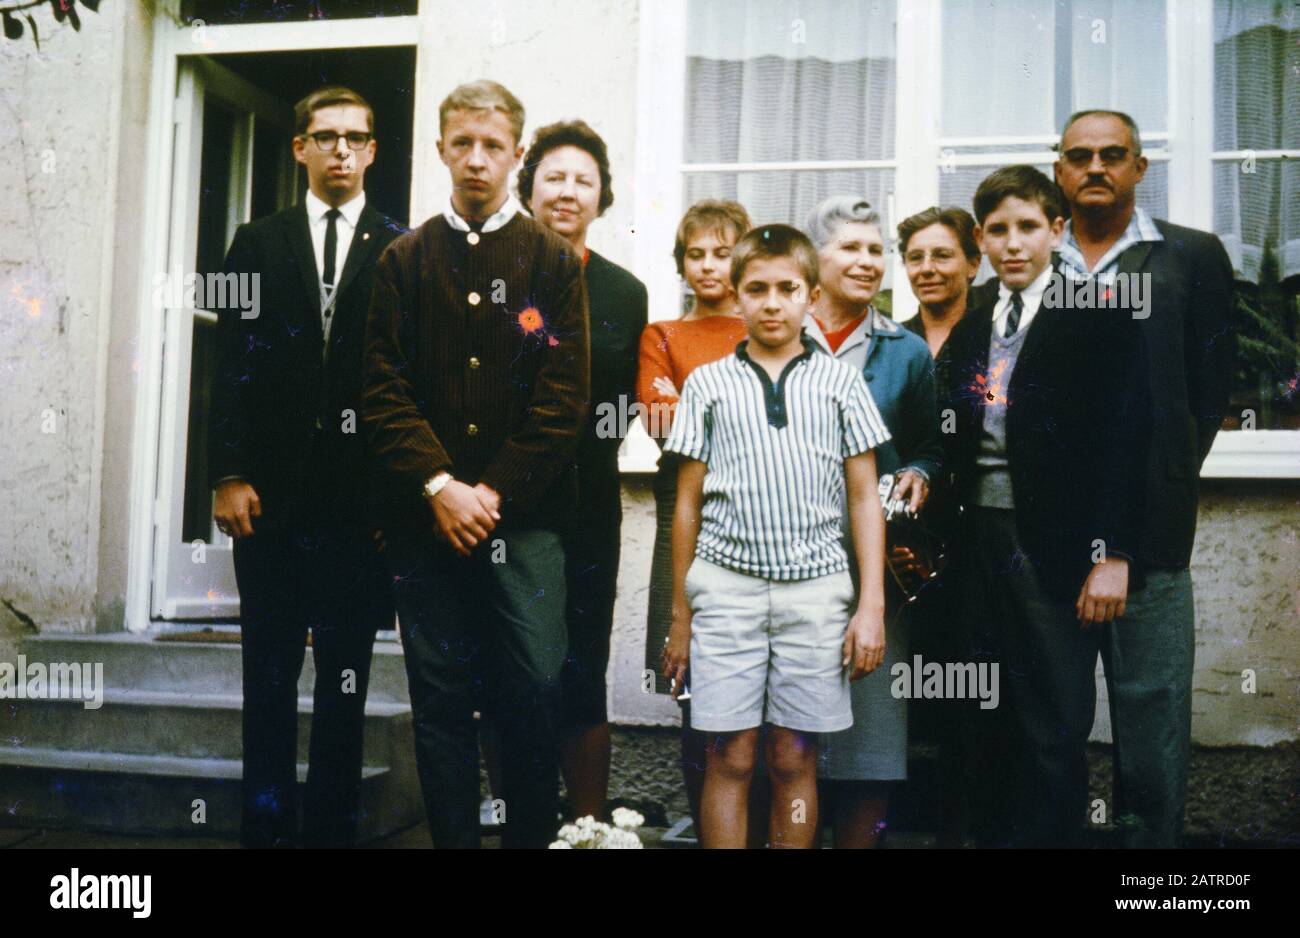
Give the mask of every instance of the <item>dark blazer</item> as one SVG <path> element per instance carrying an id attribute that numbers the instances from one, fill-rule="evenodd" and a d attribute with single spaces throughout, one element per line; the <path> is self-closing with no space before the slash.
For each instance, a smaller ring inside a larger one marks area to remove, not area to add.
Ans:
<path id="1" fill-rule="evenodd" d="M 597 436 L 597 428 L 603 422 L 607 427 L 611 421 L 601 419 L 605 404 L 625 413 L 636 400 L 636 383 L 640 335 L 648 322 L 648 299 L 646 287 L 635 275 L 593 251 L 589 251 L 584 271 L 588 294 L 591 358 L 591 400 L 589 417 L 578 443 L 577 458 L 582 507 L 591 509 L 590 515 L 612 509 L 611 522 L 616 522 L 620 506 L 617 454 L 622 440 L 617 436 Z"/>
<path id="2" fill-rule="evenodd" d="M 1050 288 L 1030 325 L 1007 388 L 1006 441 L 1019 539 L 1039 572 L 1043 587 L 1058 598 L 1073 600 L 1091 568 L 1095 539 L 1102 539 L 1107 553 L 1134 559 L 1137 555 L 1145 493 L 1144 484 L 1150 404 L 1143 375 L 1146 365 L 1143 335 L 1128 309 L 1075 309 L 1053 304 Z M 968 509 L 973 503 L 977 456 L 987 402 L 981 377 L 988 375 L 990 339 L 996 296 L 968 312 L 949 338 L 951 361 L 944 406 L 953 410 L 956 432 L 944 435 L 956 498 Z M 1140 586 L 1141 572 L 1134 563 L 1129 583 Z"/>
<path id="3" fill-rule="evenodd" d="M 219 362 L 213 392 L 209 467 L 212 484 L 232 475 L 246 479 L 258 493 L 264 514 L 254 529 L 282 528 L 303 509 L 307 491 L 324 498 L 335 521 L 364 524 L 368 514 L 367 457 L 360 411 L 362 344 L 374 263 L 384 247 L 405 229 L 367 204 L 363 209 L 338 281 L 328 355 L 324 355 L 317 270 L 304 203 L 238 227 L 225 261 L 224 273 L 260 274 L 260 310 L 255 318 L 243 319 L 239 308 L 218 309 Z"/>
<path id="4" fill-rule="evenodd" d="M 1151 274 L 1151 304 L 1149 317 L 1140 321 L 1150 358 L 1149 381 L 1153 415 L 1147 482 L 1147 509 L 1143 521 L 1141 556 L 1151 567 L 1182 568 L 1189 564 L 1195 536 L 1200 469 L 1212 445 L 1226 411 L 1233 378 L 1236 348 L 1233 266 L 1216 235 L 1155 220 L 1165 241 L 1140 243 L 1127 249 L 1119 260 L 1120 272 Z"/>

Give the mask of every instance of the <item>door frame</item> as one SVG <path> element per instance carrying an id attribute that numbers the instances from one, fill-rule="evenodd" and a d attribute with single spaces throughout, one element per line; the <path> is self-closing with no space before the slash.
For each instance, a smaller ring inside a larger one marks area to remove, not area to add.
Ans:
<path id="1" fill-rule="evenodd" d="M 153 594 L 164 585 L 156 581 L 155 529 L 168 518 L 166 501 L 175 493 L 159 492 L 164 451 L 175 443 L 172 431 L 164 427 L 164 406 L 169 392 L 164 344 L 167 330 L 163 315 L 152 307 L 154 272 L 168 270 L 174 209 L 173 176 L 179 117 L 177 103 L 183 58 L 235 53 L 406 46 L 416 46 L 415 171 L 427 161 L 424 149 L 433 145 L 420 120 L 419 93 L 423 63 L 419 50 L 433 26 L 430 15 L 283 23 L 190 27 L 180 19 L 180 0 L 159 0 L 153 20 L 145 197 L 142 218 L 142 260 L 136 285 L 139 346 L 139 388 L 134 409 L 127 582 L 124 622 L 127 631 L 145 632 L 155 627 Z M 412 179 L 412 219 L 424 189 L 419 179 Z"/>
<path id="2" fill-rule="evenodd" d="M 191 558 L 199 542 L 187 545 L 180 537 L 184 517 L 188 464 L 194 331 L 196 322 L 216 323 L 216 313 L 183 306 L 158 310 L 163 320 L 164 355 L 158 460 L 159 489 L 153 558 L 152 618 L 169 621 L 220 620 L 239 616 L 238 599 L 223 590 L 214 596 L 212 584 L 234 584 L 232 541 L 210 522 L 203 541 L 203 579 L 208 580 L 207 595 L 201 596 L 202 586 L 188 590 L 181 586 L 182 573 L 198 576 Z M 169 275 L 196 270 L 203 179 L 202 152 L 204 144 L 206 107 L 209 102 L 225 105 L 236 113 L 230 148 L 230 185 L 224 210 L 227 247 L 237 225 L 249 219 L 253 187 L 252 170 L 256 122 L 260 120 L 289 135 L 293 129 L 293 106 L 270 95 L 209 57 L 189 57 L 179 60 L 172 150 L 182 152 L 187 164 L 173 168 L 171 218 L 167 271 Z M 281 198 L 293 199 L 291 161 L 278 167 Z"/>

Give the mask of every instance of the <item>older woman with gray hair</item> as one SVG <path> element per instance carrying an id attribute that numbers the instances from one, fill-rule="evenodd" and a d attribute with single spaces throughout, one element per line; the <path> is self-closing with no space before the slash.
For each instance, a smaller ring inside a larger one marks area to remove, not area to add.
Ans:
<path id="1" fill-rule="evenodd" d="M 942 454 L 937 409 L 934 364 L 925 341 L 886 317 L 873 306 L 886 270 L 886 246 L 881 215 L 863 197 L 837 196 L 823 201 L 808 218 L 807 229 L 820 258 L 820 294 L 803 325 L 818 348 L 861 371 L 892 438 L 876 450 L 877 473 L 895 475 L 894 498 L 907 500 L 912 513 L 920 510 L 929 494 L 930 479 L 938 479 Z M 905 600 L 900 590 L 887 581 L 886 656 L 880 667 L 852 685 L 854 724 L 850 729 L 820 736 L 819 775 L 825 782 L 827 801 L 821 816 L 832 826 L 835 847 L 875 847 L 885 826 L 890 783 L 907 778 L 907 700 L 891 695 L 891 667 L 907 658 L 906 630 L 897 613 Z"/>

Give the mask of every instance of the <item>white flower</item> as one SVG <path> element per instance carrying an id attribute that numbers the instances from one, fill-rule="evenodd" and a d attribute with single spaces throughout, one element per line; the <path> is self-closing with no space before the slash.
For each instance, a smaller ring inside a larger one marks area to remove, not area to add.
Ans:
<path id="1" fill-rule="evenodd" d="M 572 849 L 572 845 L 568 842 L 563 840 L 558 840 L 549 845 L 549 849 Z"/>
<path id="2" fill-rule="evenodd" d="M 612 819 L 615 826 L 621 829 L 629 831 L 637 829 L 644 824 L 645 818 L 639 813 L 631 809 L 621 807 L 615 809 L 612 814 Z"/>

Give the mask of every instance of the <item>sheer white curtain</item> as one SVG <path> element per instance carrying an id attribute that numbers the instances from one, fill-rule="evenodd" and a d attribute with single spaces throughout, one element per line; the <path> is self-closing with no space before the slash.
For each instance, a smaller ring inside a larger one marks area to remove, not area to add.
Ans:
<path id="1" fill-rule="evenodd" d="M 1289 0 L 1218 0 L 1215 5 L 1215 151 L 1300 149 L 1300 6 Z M 1300 162 L 1293 160 L 1256 160 L 1252 164 L 1237 160 L 1215 163 L 1215 229 L 1226 245 L 1240 276 L 1252 281 L 1258 280 L 1266 242 L 1271 242 L 1283 278 L 1300 275 Z"/>
<path id="2" fill-rule="evenodd" d="M 944 53 L 942 68 L 941 136 L 946 137 L 1028 136 L 1052 133 L 1054 124 L 1056 4 L 1033 0 L 946 0 L 943 7 L 942 38 Z"/>
<path id="3" fill-rule="evenodd" d="M 841 160 L 890 160 L 894 157 L 895 7 L 893 0 L 692 0 L 688 7 L 687 95 L 684 160 L 692 165 Z M 685 182 L 686 204 L 705 198 L 732 198 L 744 204 L 756 223 L 783 222 L 801 225 L 818 200 L 835 193 L 862 194 L 882 208 L 893 183 L 891 169 L 835 171 L 791 169 L 770 171 L 688 173 Z"/>
<path id="4" fill-rule="evenodd" d="M 944 0 L 942 21 L 943 41 L 941 127 L 944 138 L 1057 135 L 1070 112 L 1090 108 L 1107 108 L 1129 112 L 1146 133 L 1165 132 L 1167 121 L 1165 0 Z"/>

